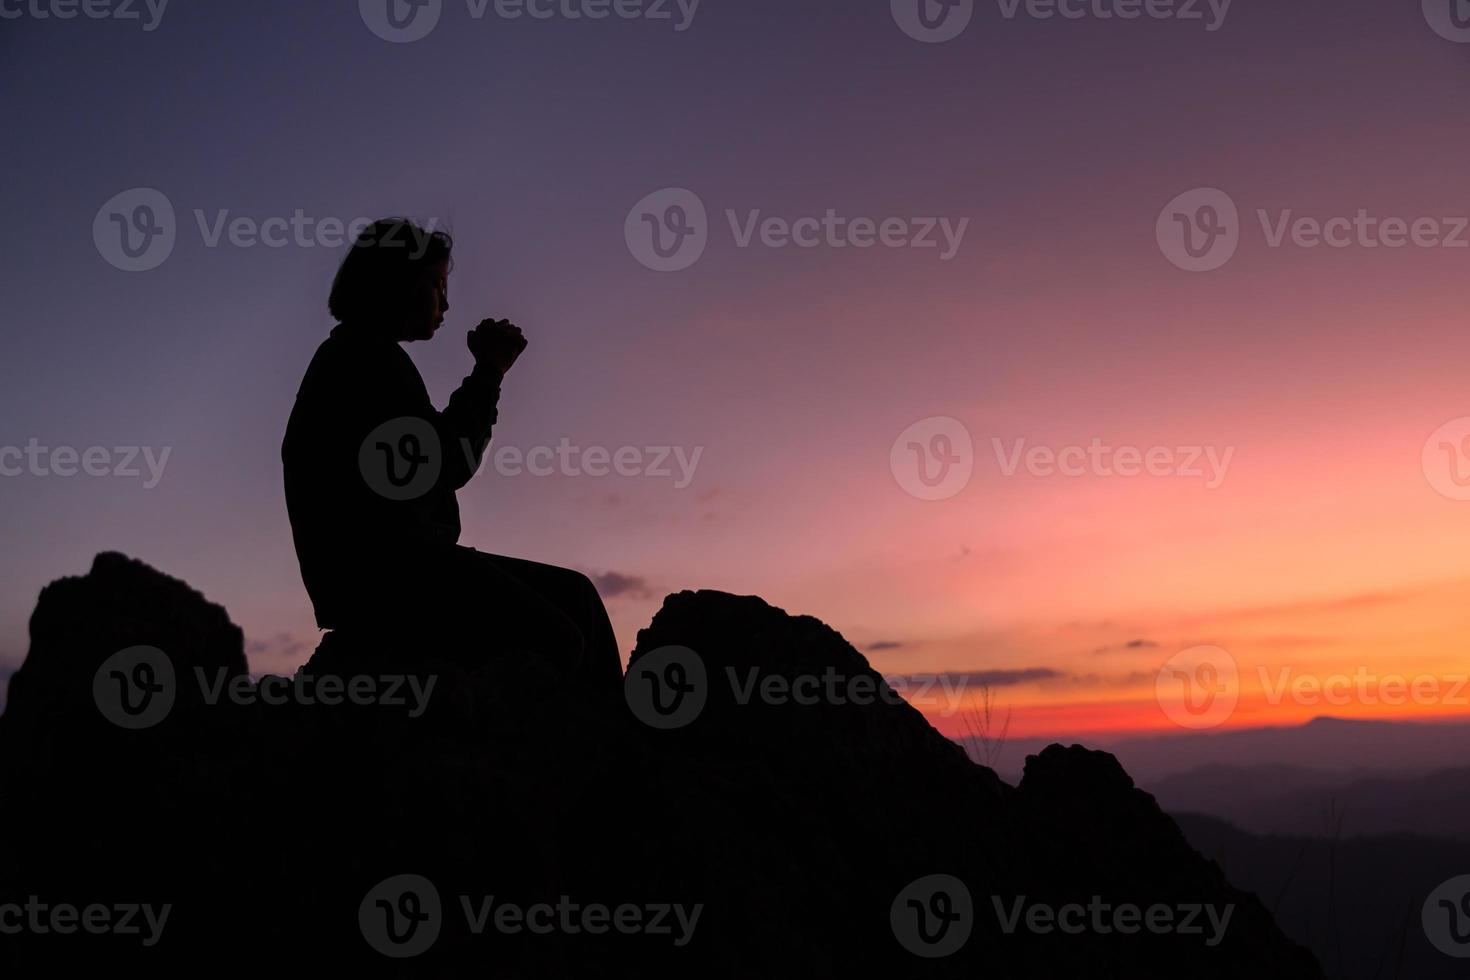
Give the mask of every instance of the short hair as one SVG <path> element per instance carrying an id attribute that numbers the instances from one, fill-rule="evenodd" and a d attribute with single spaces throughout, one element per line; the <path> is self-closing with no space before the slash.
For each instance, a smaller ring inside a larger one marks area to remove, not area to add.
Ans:
<path id="1" fill-rule="evenodd" d="M 425 269 L 451 264 L 453 241 L 449 233 L 443 230 L 423 227 L 406 218 L 393 217 L 375 221 L 360 233 L 349 249 L 334 279 L 328 303 L 330 314 L 341 323 L 361 320 L 395 307 Z"/>

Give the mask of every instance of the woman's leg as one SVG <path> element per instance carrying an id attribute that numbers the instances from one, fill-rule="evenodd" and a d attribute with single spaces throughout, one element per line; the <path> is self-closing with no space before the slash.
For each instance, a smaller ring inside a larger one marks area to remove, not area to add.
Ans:
<path id="1" fill-rule="evenodd" d="M 551 621 L 563 632 L 569 623 L 580 640 L 580 665 L 577 672 L 590 687 L 620 690 L 622 682 L 621 657 L 607 611 L 596 588 L 587 576 L 574 570 L 528 560 L 475 552 L 482 559 L 486 559 L 494 565 L 503 579 L 515 583 L 510 592 L 538 612 L 527 621 Z"/>
<path id="2" fill-rule="evenodd" d="M 498 557 L 455 545 L 417 567 L 400 588 L 412 597 L 409 605 L 417 611 L 423 632 L 438 639 L 445 655 L 470 667 L 484 660 L 529 651 L 572 673 L 580 672 L 587 644 L 577 622 L 555 603 L 510 570 Z"/>

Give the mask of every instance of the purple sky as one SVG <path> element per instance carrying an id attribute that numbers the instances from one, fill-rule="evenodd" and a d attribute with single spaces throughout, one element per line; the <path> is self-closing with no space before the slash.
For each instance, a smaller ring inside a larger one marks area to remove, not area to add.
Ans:
<path id="1" fill-rule="evenodd" d="M 1224 626 L 1182 627 L 1193 613 L 1443 582 L 1465 564 L 1464 513 L 1425 487 L 1418 451 L 1435 426 L 1470 412 L 1470 340 L 1462 327 L 1470 249 L 1270 248 L 1253 212 L 1446 218 L 1466 213 L 1468 46 L 1437 36 L 1416 2 L 1240 0 L 1199 20 L 1036 17 L 977 2 L 968 30 L 946 43 L 920 43 L 901 30 L 887 0 L 707 0 L 668 19 L 475 18 L 464 0 L 445 0 L 436 29 L 411 44 L 376 37 L 353 1 L 169 2 L 158 21 L 39 18 L 15 0 L 1 0 L 0 79 L 6 152 L 5 357 L 0 360 L 0 445 L 168 448 L 163 477 L 0 477 L 0 666 L 18 664 L 37 590 L 57 576 L 83 573 L 97 550 L 123 550 L 193 584 L 245 626 L 254 669 L 290 670 L 316 643 L 282 502 L 278 446 L 302 370 L 328 328 L 325 295 L 342 250 L 319 243 L 209 247 L 195 217 L 349 219 L 399 213 L 449 224 L 459 240 L 448 326 L 434 343 L 409 348 L 440 404 L 470 365 L 462 332 L 484 316 L 511 316 L 532 342 L 506 386 L 495 445 L 700 450 L 690 480 L 662 476 L 482 475 L 461 495 L 468 544 L 602 575 L 625 653 L 665 592 L 700 586 L 749 593 L 825 619 L 857 643 L 896 642 L 880 669 L 1060 668 L 1076 652 L 1130 639 L 1102 629 L 1062 644 L 1064 624 L 1117 618 L 1163 644 L 1214 641 Z M 992 438 L 1238 446 L 1239 497 L 1211 497 L 1165 484 L 1016 483 L 987 470 L 954 502 L 915 501 L 889 471 L 889 446 L 910 423 L 939 415 L 964 420 L 984 456 Z M 968 221 L 959 249 L 740 247 L 725 211 L 793 220 L 833 210 L 845 218 Z M 1154 224 L 1169 199 L 1196 187 L 1226 188 L 1243 215 L 1239 254 L 1218 272 L 1185 273 L 1162 256 Z M 623 235 L 631 207 L 661 188 L 689 188 L 708 209 L 710 245 L 692 268 L 661 274 L 638 263 Z M 160 190 L 176 211 L 174 251 L 151 271 L 123 272 L 100 255 L 92 224 L 106 201 L 135 187 Z M 1402 496 L 1357 500 L 1354 461 L 1408 474 Z M 1317 552 L 1317 534 L 1354 536 L 1351 556 Z M 1241 541 L 1268 528 L 1279 536 L 1251 552 Z M 1017 691 L 1040 705 L 1081 696 Z M 1292 445 L 1329 462 L 1312 471 Z"/>

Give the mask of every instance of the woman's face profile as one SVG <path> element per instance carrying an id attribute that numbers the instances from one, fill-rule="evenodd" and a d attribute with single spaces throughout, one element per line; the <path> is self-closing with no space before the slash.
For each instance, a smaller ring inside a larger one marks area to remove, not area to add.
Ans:
<path id="1" fill-rule="evenodd" d="M 448 264 L 441 264 L 424 270 L 411 286 L 405 309 L 403 339 L 410 342 L 431 339 L 442 323 L 449 306 L 447 295 Z"/>

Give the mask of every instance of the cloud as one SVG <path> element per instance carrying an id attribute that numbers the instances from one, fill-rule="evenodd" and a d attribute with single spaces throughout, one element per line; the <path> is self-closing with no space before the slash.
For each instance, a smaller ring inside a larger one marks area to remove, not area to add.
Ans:
<path id="1" fill-rule="evenodd" d="M 1046 667 L 1025 668 L 976 671 L 950 671 L 927 674 L 900 675 L 907 684 L 916 685 L 942 677 L 941 683 L 947 688 L 956 690 L 986 687 L 992 688 L 1013 687 L 1030 684 L 1038 684 L 1050 687 L 1129 688 L 1154 678 L 1152 673 L 1135 671 L 1122 675 L 1077 674 Z"/>
<path id="2" fill-rule="evenodd" d="M 306 645 L 289 632 L 279 632 L 269 640 L 253 639 L 246 643 L 245 651 L 248 657 L 264 656 L 268 655 L 289 660 L 297 659 L 306 649 Z"/>
<path id="3" fill-rule="evenodd" d="M 641 576 L 629 575 L 613 571 L 589 575 L 603 599 L 610 599 L 623 597 L 646 598 L 652 594 L 645 579 Z"/>
<path id="4" fill-rule="evenodd" d="M 1066 677 L 1064 683 L 1070 686 L 1094 688 L 1130 688 L 1146 682 L 1153 682 L 1157 676 L 1153 673 L 1142 671 L 1135 671 L 1124 675 L 1072 674 Z"/>
<path id="5" fill-rule="evenodd" d="M 1122 644 L 1106 645 L 1093 650 L 1094 655 L 1122 652 L 1132 652 L 1157 648 L 1161 645 L 1155 641 L 1147 639 L 1134 639 Z"/>
<path id="6" fill-rule="evenodd" d="M 1238 619 L 1272 618 L 1277 619 L 1293 615 L 1328 614 L 1348 612 L 1407 602 L 1429 595 L 1438 590 L 1462 587 L 1463 579 L 1429 586 L 1419 586 L 1397 590 L 1349 594 L 1330 598 L 1306 599 L 1282 603 L 1230 608 L 1208 617 L 1202 615 L 1191 619 L 1218 618 L 1222 615 Z"/>
<path id="7" fill-rule="evenodd" d="M 901 648 L 905 645 L 902 641 L 879 641 L 870 644 L 865 648 L 871 652 L 890 650 Z"/>
<path id="8" fill-rule="evenodd" d="M 1054 669 L 1037 667 L 1009 670 L 970 671 L 966 672 L 948 671 L 935 674 L 915 674 L 905 676 L 905 681 L 912 684 L 921 683 L 935 677 L 946 677 L 951 687 L 985 686 L 994 687 L 1014 686 L 1023 684 L 1062 679 L 1068 676 Z"/>

